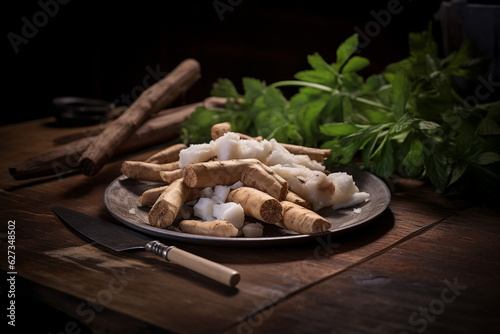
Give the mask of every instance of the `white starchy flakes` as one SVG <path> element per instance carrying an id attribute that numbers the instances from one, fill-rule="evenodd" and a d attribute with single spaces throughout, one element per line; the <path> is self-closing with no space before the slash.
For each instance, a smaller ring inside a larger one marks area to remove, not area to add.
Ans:
<path id="1" fill-rule="evenodd" d="M 213 207 L 216 202 L 213 199 L 209 198 L 200 198 L 193 208 L 194 212 L 194 215 L 200 218 L 205 221 L 209 221 L 214 220 Z"/>
<path id="2" fill-rule="evenodd" d="M 314 170 L 324 171 L 326 166 L 314 160 L 312 160 L 306 155 L 296 155 L 291 153 L 280 144 L 274 139 L 272 139 L 269 141 L 272 145 L 272 151 L 270 155 L 267 160 L 266 164 L 270 166 L 279 165 L 289 166 L 294 167 L 299 165 L 305 167 L 309 169 Z"/>
<path id="3" fill-rule="evenodd" d="M 357 214 L 361 213 L 361 208 L 353 208 L 353 212 Z"/>
<path id="4" fill-rule="evenodd" d="M 214 194 L 212 198 L 217 202 L 222 203 L 226 202 L 227 197 L 232 188 L 228 187 L 230 186 L 218 185 L 214 187 Z"/>
<path id="5" fill-rule="evenodd" d="M 210 143 L 192 144 L 187 148 L 184 149 L 179 152 L 179 167 L 182 168 L 192 163 L 203 162 L 208 160 L 214 156 L 214 151 L 212 142 Z"/>
<path id="6" fill-rule="evenodd" d="M 334 203 L 332 207 L 336 210 L 337 209 L 339 209 L 349 207 L 365 202 L 369 201 L 369 194 L 365 192 L 357 192 L 353 194 L 348 198 L 341 202 Z"/>
<path id="7" fill-rule="evenodd" d="M 131 208 L 129 211 L 129 213 L 135 215 L 136 211 L 135 212 L 135 208 Z"/>
<path id="8" fill-rule="evenodd" d="M 241 205 L 233 202 L 226 203 L 217 203 L 213 205 L 213 215 L 215 219 L 226 220 L 231 222 L 235 227 L 239 229 L 243 226 L 245 216 L 243 208 Z"/>
<path id="9" fill-rule="evenodd" d="M 368 200 L 369 193 L 360 192 L 354 181 L 352 176 L 344 172 L 331 173 L 327 176 L 324 172 L 325 168 L 324 164 L 311 159 L 306 155 L 296 155 L 291 153 L 274 139 L 258 141 L 253 139 L 241 139 L 237 133 L 228 132 L 217 139 L 204 144 L 194 144 L 179 153 L 179 164 L 181 168 L 190 163 L 206 161 L 213 158 L 223 161 L 233 159 L 256 159 L 269 166 L 279 175 L 287 181 L 290 189 L 311 204 L 313 210 L 317 211 L 327 206 L 331 206 L 335 209 L 353 206 Z M 201 197 L 211 198 L 217 202 L 222 203 L 226 201 L 227 193 L 231 190 L 241 186 L 241 181 L 231 186 L 207 188 L 202 191 Z"/>
<path id="10" fill-rule="evenodd" d="M 298 165 L 294 167 L 279 165 L 274 165 L 271 168 L 288 182 L 290 190 L 291 190 L 303 198 L 309 203 L 310 203 L 315 211 L 319 210 L 324 207 L 332 204 L 333 199 L 332 195 L 335 191 L 335 184 L 328 178 L 324 172 L 313 170 L 303 166 Z"/>
<path id="11" fill-rule="evenodd" d="M 211 145 L 213 145 L 213 150 L 215 154 L 219 160 L 223 160 L 238 159 L 240 155 L 240 147 L 239 145 L 240 139 L 239 135 L 231 132 L 228 132 L 214 141 L 211 142 Z"/>

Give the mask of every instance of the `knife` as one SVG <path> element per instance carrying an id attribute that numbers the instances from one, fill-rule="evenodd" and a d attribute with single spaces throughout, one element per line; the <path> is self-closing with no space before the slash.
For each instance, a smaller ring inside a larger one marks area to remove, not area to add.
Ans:
<path id="1" fill-rule="evenodd" d="M 88 238 L 116 251 L 122 251 L 136 249 L 144 249 L 163 258 L 168 261 L 185 267 L 226 285 L 233 287 L 240 281 L 240 275 L 237 271 L 180 249 L 174 246 L 167 246 L 157 240 L 154 240 L 144 235 L 129 229 L 89 215 L 63 207 L 55 206 L 50 207 L 60 219 Z"/>

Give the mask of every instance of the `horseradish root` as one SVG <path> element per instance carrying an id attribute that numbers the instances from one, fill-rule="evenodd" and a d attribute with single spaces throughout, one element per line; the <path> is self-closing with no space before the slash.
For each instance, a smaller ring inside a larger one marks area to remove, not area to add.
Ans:
<path id="1" fill-rule="evenodd" d="M 168 187 L 168 185 L 164 185 L 166 186 L 157 187 L 149 189 L 143 192 L 139 198 L 139 201 L 140 205 L 145 207 L 149 206 L 153 206 L 154 204 L 160 196 L 163 191 Z"/>
<path id="2" fill-rule="evenodd" d="M 227 199 L 229 201 L 237 203 L 243 207 L 245 215 L 255 218 L 267 223 L 274 224 L 278 223 L 282 220 L 283 216 L 282 212 L 283 210 L 280 202 L 273 197 L 264 192 L 261 191 L 254 188 L 243 186 L 229 192 Z"/>
<path id="3" fill-rule="evenodd" d="M 85 176 L 92 176 L 98 173 L 103 166 L 109 161 L 119 147 L 152 115 L 173 102 L 193 85 L 201 76 L 199 63 L 193 59 L 187 59 L 181 63 L 164 78 L 159 81 L 145 90 L 123 114 L 116 120 L 108 125 L 102 133 L 95 137 L 85 151 L 79 160 L 79 169 Z"/>
<path id="4" fill-rule="evenodd" d="M 183 204 L 190 198 L 192 189 L 188 188 L 184 183 L 182 179 L 178 179 L 168 186 L 161 194 L 152 207 L 148 215 L 148 221 L 153 226 L 161 228 L 166 228 L 172 224 L 177 216 Z"/>
<path id="5" fill-rule="evenodd" d="M 258 189 L 271 195 L 279 200 L 285 198 L 288 188 L 287 182 L 277 174 L 259 161 L 255 159 L 234 159 L 225 161 L 213 161 L 189 164 L 183 168 L 183 178 L 186 185 L 191 188 L 210 187 L 218 185 L 229 185 L 239 181 L 248 186 Z"/>
<path id="6" fill-rule="evenodd" d="M 193 234 L 209 236 L 224 237 L 235 237 L 238 233 L 238 229 L 234 227 L 232 223 L 226 220 L 201 221 L 197 220 L 184 220 L 180 222 L 179 227 L 182 232 Z"/>
<path id="7" fill-rule="evenodd" d="M 175 144 L 164 149 L 151 156 L 145 160 L 145 162 L 159 164 L 169 163 L 173 162 L 177 162 L 178 163 L 179 158 L 179 154 L 181 150 L 186 148 L 188 147 L 184 144 L 180 143 L 179 144 Z"/>
<path id="8" fill-rule="evenodd" d="M 141 181 L 164 182 L 160 174 L 161 171 L 174 171 L 179 169 L 179 165 L 177 161 L 163 164 L 150 163 L 141 161 L 126 161 L 122 163 L 121 170 L 122 173 L 129 178 Z"/>
<path id="9" fill-rule="evenodd" d="M 323 232 L 328 231 L 331 227 L 331 223 L 327 220 L 313 211 L 312 211 L 301 206 L 287 201 L 282 201 L 281 204 L 283 207 L 283 218 L 282 223 L 285 228 L 299 233 L 306 234 Z"/>

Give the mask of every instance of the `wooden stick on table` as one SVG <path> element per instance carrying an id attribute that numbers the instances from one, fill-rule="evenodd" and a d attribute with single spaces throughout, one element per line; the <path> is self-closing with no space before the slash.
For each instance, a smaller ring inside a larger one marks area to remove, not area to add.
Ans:
<path id="1" fill-rule="evenodd" d="M 87 148 L 79 161 L 79 169 L 84 175 L 91 176 L 96 175 L 109 159 L 111 159 L 115 152 L 135 131 L 144 122 L 153 114 L 171 103 L 194 84 L 201 76 L 199 63 L 193 59 L 187 59 L 180 64 L 164 78 L 144 91 L 130 107 L 114 122 L 109 125 L 101 134 L 97 136 Z"/>
<path id="2" fill-rule="evenodd" d="M 67 171 L 72 170 L 78 167 L 78 160 L 82 155 L 95 137 L 94 136 L 85 137 L 37 154 L 9 168 L 9 172 L 15 180 L 22 180 L 51 175 L 57 175 Z M 160 144 L 175 138 L 181 125 L 201 103 L 201 102 L 184 106 L 165 110 L 160 112 L 140 126 L 138 130 L 133 134 L 115 151 L 115 155 L 132 152 L 144 148 Z"/>

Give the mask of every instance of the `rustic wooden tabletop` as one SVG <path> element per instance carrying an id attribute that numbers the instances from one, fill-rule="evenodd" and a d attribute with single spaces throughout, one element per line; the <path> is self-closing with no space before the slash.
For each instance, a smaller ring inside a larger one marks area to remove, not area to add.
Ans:
<path id="1" fill-rule="evenodd" d="M 177 265 L 168 263 L 145 251 L 114 252 L 87 239 L 67 228 L 51 211 L 51 205 L 64 206 L 117 223 L 103 205 L 104 190 L 120 173 L 120 165 L 126 159 L 143 159 L 162 148 L 157 146 L 116 158 L 92 178 L 76 173 L 18 181 L 9 176 L 8 167 L 54 146 L 53 139 L 85 129 L 57 127 L 50 118 L 0 127 L 1 239 L 2 294 L 7 302 L 3 318 L 11 330 L 37 326 L 39 333 L 169 333 L 497 333 L 500 328 L 500 241 L 500 222 L 498 212 L 486 206 L 441 197 L 429 184 L 397 182 L 391 185 L 392 199 L 388 210 L 369 224 L 345 234 L 329 236 L 300 244 L 251 248 L 207 246 L 164 240 L 170 244 L 238 270 L 243 278 L 235 288 L 227 287 Z"/>

